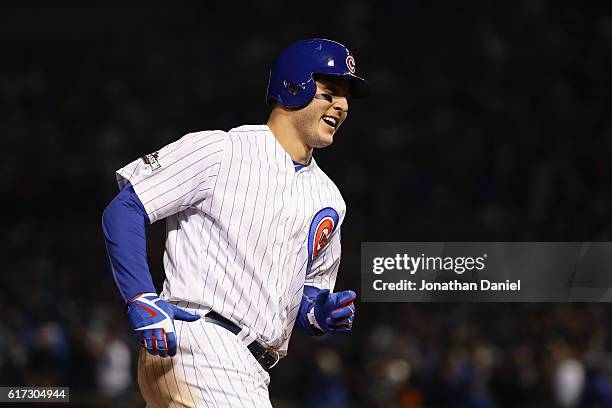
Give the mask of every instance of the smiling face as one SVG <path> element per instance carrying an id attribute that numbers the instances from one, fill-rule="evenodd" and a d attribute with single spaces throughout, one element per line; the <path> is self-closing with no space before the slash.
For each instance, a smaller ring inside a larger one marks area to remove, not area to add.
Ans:
<path id="1" fill-rule="evenodd" d="M 315 76 L 317 86 L 315 96 L 305 108 L 294 111 L 295 126 L 299 130 L 301 139 L 303 143 L 311 148 L 320 148 L 328 146 L 332 143 L 334 134 L 346 119 L 348 114 L 348 104 L 350 84 L 348 79 L 336 76 Z"/>

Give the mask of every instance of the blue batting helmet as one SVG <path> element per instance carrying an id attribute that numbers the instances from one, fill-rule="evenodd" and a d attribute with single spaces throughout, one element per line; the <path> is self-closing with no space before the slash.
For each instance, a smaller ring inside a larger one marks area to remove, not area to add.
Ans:
<path id="1" fill-rule="evenodd" d="M 268 104 L 273 100 L 288 108 L 301 108 L 307 105 L 315 95 L 316 86 L 313 74 L 330 75 L 344 77 L 350 79 L 350 98 L 357 98 L 369 96 L 371 92 L 369 84 L 362 78 L 355 74 L 355 59 L 349 50 L 342 44 L 326 39 L 311 39 L 296 42 L 286 48 L 278 57 L 271 69 L 266 98 Z"/>

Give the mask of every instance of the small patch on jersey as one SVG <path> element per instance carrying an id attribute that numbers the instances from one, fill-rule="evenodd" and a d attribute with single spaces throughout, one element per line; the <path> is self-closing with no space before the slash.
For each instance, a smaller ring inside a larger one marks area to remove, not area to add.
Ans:
<path id="1" fill-rule="evenodd" d="M 310 269 L 310 265 L 314 259 L 318 256 L 322 249 L 324 248 L 339 222 L 339 216 L 336 210 L 330 207 L 326 207 L 316 213 L 310 225 L 308 239 L 308 269 Z"/>
<path id="2" fill-rule="evenodd" d="M 346 65 L 349 71 L 353 74 L 355 73 L 355 60 L 353 56 L 352 55 L 348 55 L 346 58 Z"/>
<path id="3" fill-rule="evenodd" d="M 151 171 L 153 171 L 157 170 L 162 167 L 158 160 L 158 152 L 153 152 L 142 157 L 142 160 L 151 167 Z"/>

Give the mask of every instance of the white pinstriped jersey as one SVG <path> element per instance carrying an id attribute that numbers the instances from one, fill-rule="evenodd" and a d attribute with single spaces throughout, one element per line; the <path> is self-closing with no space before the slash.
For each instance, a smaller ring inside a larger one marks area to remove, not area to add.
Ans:
<path id="1" fill-rule="evenodd" d="M 340 227 L 345 215 L 345 204 L 338 189 L 312 159 L 310 164 L 296 172 L 292 160 L 266 125 L 246 125 L 228 131 L 207 131 L 191 133 L 152 154 L 136 160 L 116 172 L 120 188 L 129 180 L 146 209 L 151 223 L 167 218 L 167 237 L 164 258 L 166 278 L 161 298 L 169 301 L 188 302 L 188 307 L 197 307 L 202 315 L 212 309 L 246 329 L 244 334 L 275 348 L 284 356 L 298 311 L 305 284 L 333 291 L 340 260 Z"/>

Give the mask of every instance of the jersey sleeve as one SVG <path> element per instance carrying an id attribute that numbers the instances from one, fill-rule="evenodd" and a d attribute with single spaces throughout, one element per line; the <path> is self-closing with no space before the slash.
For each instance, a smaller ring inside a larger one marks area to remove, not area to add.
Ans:
<path id="1" fill-rule="evenodd" d="M 158 151 L 144 156 L 130 163 L 116 172 L 117 181 L 120 189 L 130 182 L 134 190 L 144 207 L 151 223 L 169 216 L 183 210 L 188 207 L 194 207 L 209 198 L 212 194 L 223 156 L 228 133 L 221 131 L 205 131 L 187 134 L 180 139 L 162 148 Z"/>
<path id="2" fill-rule="evenodd" d="M 340 228 L 338 228 L 331 237 L 329 241 L 320 254 L 314 259 L 310 268 L 306 274 L 305 285 L 309 286 L 313 286 L 320 289 L 328 289 L 333 292 L 340 263 L 341 251 L 341 247 Z"/>

